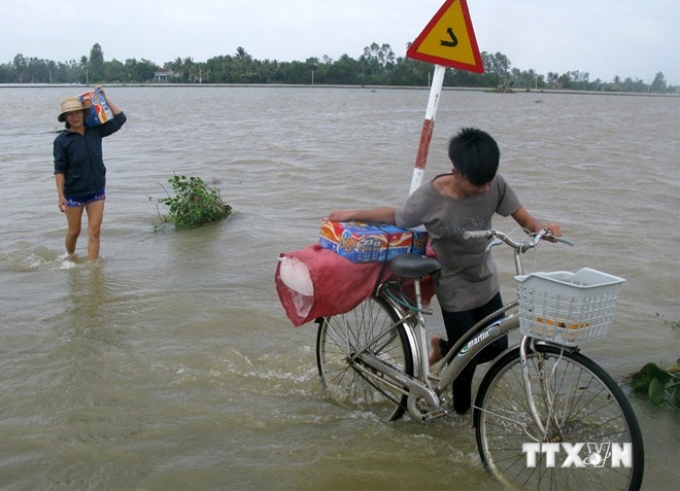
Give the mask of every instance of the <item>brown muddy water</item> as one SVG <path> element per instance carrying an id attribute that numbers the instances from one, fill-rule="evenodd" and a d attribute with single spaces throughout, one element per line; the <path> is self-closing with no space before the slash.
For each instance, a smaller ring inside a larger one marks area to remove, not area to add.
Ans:
<path id="1" fill-rule="evenodd" d="M 244 87 L 109 87 L 108 94 L 128 114 L 128 124 L 104 143 L 108 180 L 101 259 L 96 265 L 64 259 L 65 217 L 58 211 L 51 156 L 59 99 L 85 91 L 80 87 L 39 88 L 1 88 L 0 155 L 2 230 L 0 237 L 0 388 L 0 488 L 11 490 L 288 490 L 499 489 L 481 467 L 468 417 L 449 418 L 426 427 L 407 419 L 389 424 L 333 404 L 323 393 L 315 368 L 315 325 L 293 328 L 280 306 L 273 281 L 278 254 L 316 242 L 322 218 L 329 209 L 400 203 L 408 192 L 428 96 L 428 90 Z M 626 278 L 609 338 L 582 347 L 619 380 L 650 362 L 668 366 L 680 357 L 679 300 L 680 98 L 522 93 L 508 95 L 445 90 L 440 102 L 425 178 L 449 171 L 445 141 L 462 126 L 476 125 L 496 136 L 502 151 L 501 170 L 527 208 L 539 218 L 558 221 L 576 247 L 544 246 L 526 262 L 529 270 L 573 270 L 588 266 Z M 188 232 L 156 228 L 158 204 L 173 173 L 198 176 L 215 186 L 237 214 L 229 220 Z M 645 490 L 676 490 L 679 484 L 680 413 L 655 407 L 639 394 L 629 394 L 642 426 L 647 455 Z M 511 257 L 499 248 L 495 253 L 507 299 L 513 290 Z M 431 333 L 444 331 L 437 314 L 429 326 Z M 509 231 L 514 224 L 499 218 L 496 227 Z M 81 238 L 78 254 L 85 257 L 85 241 Z"/>

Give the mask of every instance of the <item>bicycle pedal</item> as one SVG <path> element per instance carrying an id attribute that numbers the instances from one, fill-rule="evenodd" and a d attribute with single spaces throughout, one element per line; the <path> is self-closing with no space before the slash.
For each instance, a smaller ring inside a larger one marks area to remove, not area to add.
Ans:
<path id="1" fill-rule="evenodd" d="M 422 417 L 422 422 L 424 423 L 428 423 L 433 420 L 436 419 L 443 417 L 447 415 L 447 413 L 444 409 L 440 409 L 424 414 Z"/>

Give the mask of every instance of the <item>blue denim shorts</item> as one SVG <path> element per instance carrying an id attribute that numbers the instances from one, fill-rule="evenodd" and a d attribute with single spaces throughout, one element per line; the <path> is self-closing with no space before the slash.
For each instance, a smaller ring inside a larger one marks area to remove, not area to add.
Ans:
<path id="1" fill-rule="evenodd" d="M 106 199 L 105 189 L 103 189 L 99 192 L 83 196 L 75 197 L 65 197 L 66 201 L 66 206 L 73 207 L 81 207 L 85 206 L 90 203 Z"/>

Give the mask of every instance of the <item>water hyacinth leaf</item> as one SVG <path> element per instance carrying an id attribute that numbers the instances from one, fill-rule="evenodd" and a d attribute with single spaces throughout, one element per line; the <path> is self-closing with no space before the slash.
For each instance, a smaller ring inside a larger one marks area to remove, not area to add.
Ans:
<path id="1" fill-rule="evenodd" d="M 641 370 L 633 375 L 631 385 L 633 389 L 638 391 L 647 392 L 649 386 L 653 380 L 658 379 L 662 385 L 669 381 L 673 378 L 673 375 L 662 369 L 653 363 L 649 363 L 644 365 Z"/>
<path id="2" fill-rule="evenodd" d="M 651 402 L 657 406 L 663 405 L 666 401 L 666 393 L 663 384 L 659 380 L 655 378 L 650 382 L 649 387 L 648 395 Z"/>

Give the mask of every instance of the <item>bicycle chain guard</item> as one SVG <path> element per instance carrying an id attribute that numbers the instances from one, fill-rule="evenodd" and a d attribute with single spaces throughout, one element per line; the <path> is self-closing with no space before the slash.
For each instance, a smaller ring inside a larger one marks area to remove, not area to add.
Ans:
<path id="1" fill-rule="evenodd" d="M 409 394 L 407 400 L 407 407 L 409 412 L 412 417 L 422 423 L 427 423 L 432 420 L 446 415 L 446 411 L 441 406 L 439 398 L 433 391 L 414 384 L 409 387 Z"/>

